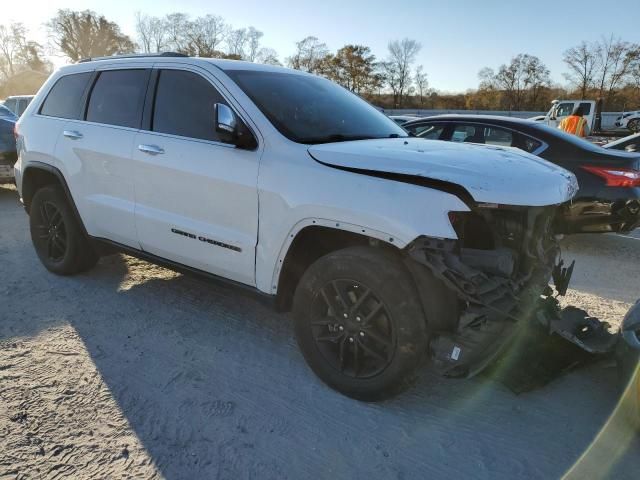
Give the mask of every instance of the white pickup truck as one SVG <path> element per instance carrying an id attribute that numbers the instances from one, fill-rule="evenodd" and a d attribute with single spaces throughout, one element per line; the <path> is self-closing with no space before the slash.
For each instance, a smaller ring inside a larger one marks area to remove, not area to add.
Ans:
<path id="1" fill-rule="evenodd" d="M 582 106 L 589 130 L 591 132 L 595 131 L 596 109 L 596 102 L 592 100 L 554 100 L 550 109 L 546 115 L 532 117 L 531 120 L 541 121 L 552 127 L 557 127 L 562 120 L 571 114 L 574 109 L 578 106 Z"/>
<path id="2" fill-rule="evenodd" d="M 527 153 L 508 147 L 460 144 L 411 138 L 398 125 L 357 96 L 327 80 L 297 71 L 251 63 L 163 54 L 82 62 L 56 71 L 43 87 L 17 123 L 18 159 L 15 170 L 18 189 L 30 218 L 32 242 L 43 265 L 54 274 L 68 275 L 92 269 L 101 254 L 118 251 L 212 279 L 229 281 L 269 298 L 282 310 L 293 310 L 295 336 L 308 363 L 323 381 L 346 395 L 365 400 L 384 398 L 406 387 L 427 357 L 444 376 L 467 376 L 477 373 L 498 353 L 547 286 L 560 251 L 551 225 L 558 206 L 572 199 L 578 188 L 574 174 Z"/>

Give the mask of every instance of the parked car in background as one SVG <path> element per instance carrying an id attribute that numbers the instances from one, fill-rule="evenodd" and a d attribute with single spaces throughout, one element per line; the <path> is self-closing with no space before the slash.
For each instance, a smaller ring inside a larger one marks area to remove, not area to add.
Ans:
<path id="1" fill-rule="evenodd" d="M 401 126 L 406 123 L 410 121 L 416 120 L 418 117 L 414 115 L 390 115 L 389 118 L 394 121 L 397 125 Z"/>
<path id="2" fill-rule="evenodd" d="M 633 153 L 636 152 L 640 152 L 640 132 L 614 141 L 603 145 L 604 148 L 609 149 L 622 150 Z"/>
<path id="3" fill-rule="evenodd" d="M 578 179 L 580 190 L 571 202 L 563 207 L 556 226 L 558 233 L 604 232 L 627 232 L 640 225 L 640 155 L 599 147 L 585 140 L 548 126 L 544 123 L 507 117 L 472 115 L 445 115 L 420 119 L 403 125 L 404 129 L 418 137 L 429 139 L 492 145 L 496 147 L 515 147 L 561 166 L 573 172 Z"/>
<path id="4" fill-rule="evenodd" d="M 124 251 L 173 268 L 231 282 L 270 297 L 281 310 L 292 310 L 297 341 L 310 367 L 327 385 L 355 398 L 373 400 L 388 397 L 409 386 L 428 354 L 442 375 L 463 377 L 477 374 L 498 354 L 533 301 L 546 291 L 552 272 L 558 268 L 559 245 L 551 227 L 557 207 L 571 199 L 579 187 L 573 173 L 514 149 L 503 151 L 415 139 L 361 98 L 326 79 L 295 70 L 247 62 L 187 57 L 170 54 L 112 58 L 65 66 L 50 77 L 16 125 L 19 154 L 15 179 L 28 215 L 35 251 L 46 269 L 65 276 L 91 269 L 102 252 Z"/>
<path id="5" fill-rule="evenodd" d="M 14 135 L 14 128 L 17 118 L 9 111 L 5 107 L 0 107 L 0 185 L 14 181 L 14 165 L 17 159 L 16 150 L 16 143 Z"/>
<path id="6" fill-rule="evenodd" d="M 617 117 L 615 124 L 617 127 L 626 128 L 635 133 L 640 133 L 640 109 L 639 111 L 635 111 L 623 113 L 621 116 Z"/>
<path id="7" fill-rule="evenodd" d="M 3 105 L 13 112 L 18 118 L 25 111 L 27 107 L 34 97 L 34 95 L 20 95 L 18 96 L 12 96 L 8 97 L 4 100 Z"/>

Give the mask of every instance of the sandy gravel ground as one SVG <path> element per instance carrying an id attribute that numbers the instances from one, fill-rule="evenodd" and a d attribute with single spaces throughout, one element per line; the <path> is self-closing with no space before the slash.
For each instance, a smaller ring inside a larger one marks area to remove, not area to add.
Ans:
<path id="1" fill-rule="evenodd" d="M 467 478 L 494 479 L 531 478 L 560 478 L 590 445 L 612 412 L 617 400 L 615 369 L 600 364 L 566 375 L 540 390 L 518 396 L 486 377 L 462 381 L 440 379 L 426 370 L 417 387 L 397 399 L 380 404 L 363 404 L 343 397 L 325 387 L 308 370 L 295 344 L 290 321 L 241 291 L 212 285 L 124 256 L 104 257 L 94 271 L 66 279 L 47 273 L 38 261 L 29 240 L 27 221 L 13 189 L 0 187 L 0 479 L 26 478 L 311 479 L 328 478 L 362 479 Z M 609 319 L 617 320 L 640 294 L 640 238 L 606 235 L 575 237 L 565 242 L 567 256 L 579 259 L 569 300 Z M 602 467 L 609 478 L 637 480 L 640 469 L 640 440 L 628 440 Z"/>

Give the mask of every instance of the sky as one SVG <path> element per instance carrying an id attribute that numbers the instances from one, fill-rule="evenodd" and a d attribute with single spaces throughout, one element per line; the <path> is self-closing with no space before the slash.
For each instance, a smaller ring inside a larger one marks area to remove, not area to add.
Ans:
<path id="1" fill-rule="evenodd" d="M 210 14 L 220 15 L 236 28 L 253 26 L 264 33 L 262 44 L 277 51 L 281 60 L 293 53 L 296 42 L 309 35 L 316 36 L 334 51 L 346 44 L 353 43 L 369 46 L 378 59 L 386 57 L 388 41 L 407 37 L 419 41 L 423 45 L 415 63 L 424 65 L 431 87 L 444 92 L 461 92 L 478 86 L 478 71 L 487 66 L 496 69 L 521 52 L 538 56 L 551 71 L 552 81 L 565 84 L 562 51 L 583 41 L 594 41 L 612 34 L 630 42 L 640 43 L 640 11 L 638 0 L 617 0 L 613 2 L 586 0 L 575 1 L 545 0 L 522 1 L 474 0 L 440 1 L 420 0 L 383 1 L 375 0 L 319 0 L 309 1 L 261 0 L 223 1 L 215 0 L 62 0 L 5 0 L 0 10 L 0 23 L 23 22 L 34 39 L 44 43 L 47 39 L 44 24 L 60 8 L 78 10 L 91 9 L 118 23 L 123 31 L 135 39 L 135 12 L 159 16 L 179 10 L 192 16 Z M 54 58 L 54 64 L 59 65 L 66 61 Z"/>

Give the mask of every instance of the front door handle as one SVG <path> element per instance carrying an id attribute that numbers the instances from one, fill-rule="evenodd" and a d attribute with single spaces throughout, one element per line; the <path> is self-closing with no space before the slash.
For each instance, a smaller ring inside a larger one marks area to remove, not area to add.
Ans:
<path id="1" fill-rule="evenodd" d="M 164 149 L 156 145 L 150 145 L 140 144 L 138 147 L 139 150 L 146 153 L 153 155 L 163 154 L 164 153 Z"/>
<path id="2" fill-rule="evenodd" d="M 75 130 L 64 130 L 63 133 L 64 136 L 71 139 L 75 139 L 74 140 L 83 138 L 83 135 L 79 132 Z"/>

